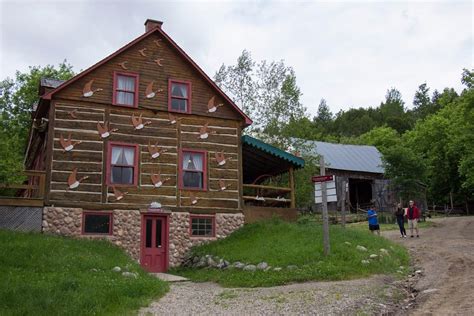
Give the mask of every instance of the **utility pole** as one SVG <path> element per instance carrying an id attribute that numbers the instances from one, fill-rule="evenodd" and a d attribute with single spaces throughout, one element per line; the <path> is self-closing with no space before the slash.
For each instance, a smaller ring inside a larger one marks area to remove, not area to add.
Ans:
<path id="1" fill-rule="evenodd" d="M 346 181 L 344 180 L 343 179 L 342 184 L 343 191 L 342 198 L 341 210 L 341 214 L 342 220 L 341 218 L 342 227 L 345 228 L 346 222 L 346 204 L 345 206 L 346 200 Z"/>
<path id="2" fill-rule="evenodd" d="M 328 215 L 327 202 L 327 192 L 326 183 L 324 180 L 322 183 L 321 181 L 322 201 L 322 207 L 323 229 L 323 242 L 324 256 L 328 256 L 330 252 L 329 229 Z M 325 176 L 325 165 L 324 158 L 322 155 L 320 158 L 320 174 L 321 176 Z"/>

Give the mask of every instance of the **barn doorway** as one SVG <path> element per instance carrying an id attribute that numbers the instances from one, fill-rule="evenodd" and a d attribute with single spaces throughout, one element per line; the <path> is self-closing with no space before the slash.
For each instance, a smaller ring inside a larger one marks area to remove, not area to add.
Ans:
<path id="1" fill-rule="evenodd" d="M 349 178 L 349 192 L 350 202 L 353 207 L 356 208 L 358 204 L 360 208 L 365 208 L 370 205 L 373 198 L 372 193 L 372 188 L 373 180 L 365 179 L 361 179 Z"/>

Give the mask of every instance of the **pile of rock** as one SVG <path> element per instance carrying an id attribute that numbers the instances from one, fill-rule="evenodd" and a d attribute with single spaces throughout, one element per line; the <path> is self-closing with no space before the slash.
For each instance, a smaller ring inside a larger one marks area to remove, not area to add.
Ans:
<path id="1" fill-rule="evenodd" d="M 199 256 L 188 256 L 185 260 L 183 264 L 184 266 L 194 268 L 212 268 L 224 270 L 225 269 L 240 269 L 240 270 L 253 272 L 258 270 L 263 271 L 280 271 L 284 269 L 280 267 L 271 267 L 267 262 L 263 261 L 256 265 L 252 264 L 248 264 L 237 261 L 232 263 L 224 259 L 220 258 L 216 256 L 209 255 Z M 288 270 L 294 270 L 298 269 L 298 266 L 294 265 L 289 265 L 285 268 Z"/>
<path id="2" fill-rule="evenodd" d="M 374 253 L 369 255 L 369 258 L 362 260 L 361 261 L 362 264 L 367 265 L 371 263 L 371 259 L 372 260 L 380 259 L 385 256 L 390 256 L 390 255 L 389 251 L 381 247 L 379 255 Z M 359 245 L 355 248 L 357 249 L 364 252 L 367 252 L 367 248 Z"/>
<path id="3" fill-rule="evenodd" d="M 112 267 L 112 271 L 118 273 L 120 273 L 121 271 L 122 276 L 128 278 L 132 278 L 136 279 L 139 277 L 138 273 L 134 272 L 131 272 L 127 271 L 128 269 L 128 267 L 126 267 L 122 270 L 126 270 L 125 271 L 123 271 L 121 270 L 123 269 L 118 266 L 117 266 L 113 268 Z"/>

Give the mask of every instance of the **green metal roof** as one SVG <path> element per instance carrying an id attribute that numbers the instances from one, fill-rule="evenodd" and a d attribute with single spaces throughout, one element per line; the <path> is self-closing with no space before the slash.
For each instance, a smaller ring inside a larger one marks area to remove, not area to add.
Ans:
<path id="1" fill-rule="evenodd" d="M 292 164 L 297 168 L 303 168 L 305 164 L 304 159 L 291 154 L 278 148 L 264 142 L 255 138 L 251 137 L 247 135 L 242 136 L 242 143 L 249 145 L 265 152 L 282 159 Z"/>

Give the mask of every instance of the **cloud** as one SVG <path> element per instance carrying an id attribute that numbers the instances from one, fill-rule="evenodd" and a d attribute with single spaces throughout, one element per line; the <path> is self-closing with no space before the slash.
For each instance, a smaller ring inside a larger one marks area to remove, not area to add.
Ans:
<path id="1" fill-rule="evenodd" d="M 333 112 L 351 107 L 377 106 L 383 99 L 387 89 L 395 87 L 400 90 L 406 102 L 410 107 L 416 87 L 425 81 L 432 90 L 447 87 L 461 89 L 460 76 L 463 67 L 473 67 L 472 2 L 335 2 L 258 2 L 228 1 L 212 2 L 192 1 L 165 2 L 149 1 L 130 2 L 122 1 L 10 1 L 1 3 L 0 78 L 14 75 L 15 70 L 26 70 L 29 65 L 56 64 L 66 58 L 78 70 L 85 69 L 143 33 L 145 18 L 164 20 L 164 29 L 211 77 L 222 63 L 233 64 L 244 48 L 249 50 L 255 60 L 283 60 L 295 69 L 298 83 L 304 95 L 303 102 L 314 115 L 321 98 L 325 98 Z"/>

